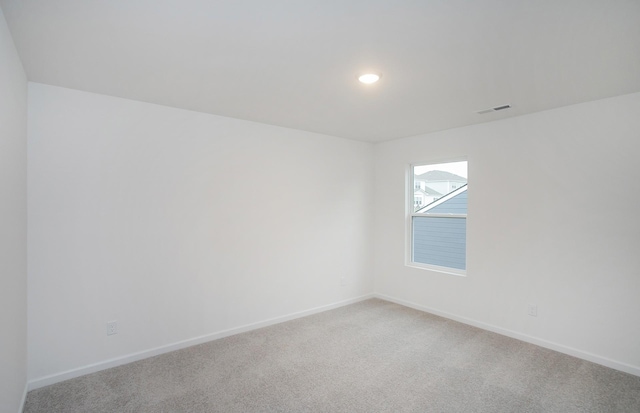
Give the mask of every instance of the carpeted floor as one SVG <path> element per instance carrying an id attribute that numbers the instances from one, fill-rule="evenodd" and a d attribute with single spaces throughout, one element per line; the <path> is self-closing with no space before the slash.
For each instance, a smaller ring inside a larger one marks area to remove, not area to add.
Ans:
<path id="1" fill-rule="evenodd" d="M 177 351 L 71 380 L 29 392 L 25 409 L 26 413 L 133 412 L 519 412 L 640 412 L 640 378 L 529 344 L 381 300 L 373 299 L 349 306 Z"/>

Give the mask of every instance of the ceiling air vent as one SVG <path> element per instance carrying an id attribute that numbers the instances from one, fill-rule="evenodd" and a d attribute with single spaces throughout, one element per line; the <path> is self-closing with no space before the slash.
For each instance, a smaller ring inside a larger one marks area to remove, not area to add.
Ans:
<path id="1" fill-rule="evenodd" d="M 511 105 L 509 104 L 505 104 L 507 105 L 503 105 L 491 108 L 478 111 L 476 112 L 479 114 L 484 114 L 507 109 L 511 108 Z"/>

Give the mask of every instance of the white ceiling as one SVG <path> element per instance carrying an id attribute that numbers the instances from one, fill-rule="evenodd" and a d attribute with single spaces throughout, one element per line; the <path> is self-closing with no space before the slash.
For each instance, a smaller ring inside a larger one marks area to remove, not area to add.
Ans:
<path id="1" fill-rule="evenodd" d="M 640 0 L 232 0 L 0 0 L 29 80 L 59 86 L 349 138 L 375 142 L 493 120 L 611 96 L 640 91 Z M 358 83 L 355 75 L 369 71 L 383 73 L 381 81 L 369 87 Z M 509 102 L 514 108 L 482 116 L 474 112 Z"/>

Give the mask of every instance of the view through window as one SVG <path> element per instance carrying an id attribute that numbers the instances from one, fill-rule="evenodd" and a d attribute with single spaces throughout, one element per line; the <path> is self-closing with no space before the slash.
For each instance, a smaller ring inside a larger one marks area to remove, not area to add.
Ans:
<path id="1" fill-rule="evenodd" d="M 466 268 L 466 229 L 467 207 L 467 161 L 458 161 L 445 163 L 415 165 L 411 168 L 412 180 L 410 189 L 412 193 L 412 210 L 410 215 L 411 255 L 410 260 L 412 265 L 459 274 L 465 274 Z"/>

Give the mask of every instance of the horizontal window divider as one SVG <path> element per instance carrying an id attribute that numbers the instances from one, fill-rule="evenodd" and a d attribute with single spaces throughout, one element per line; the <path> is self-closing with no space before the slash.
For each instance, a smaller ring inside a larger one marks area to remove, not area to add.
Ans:
<path id="1" fill-rule="evenodd" d="M 422 213 L 418 214 L 414 213 L 410 216 L 415 217 L 423 217 L 444 218 L 467 218 L 467 214 L 445 214 L 439 213 L 441 214 L 435 213 Z"/>

